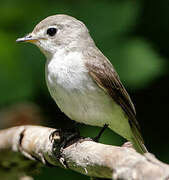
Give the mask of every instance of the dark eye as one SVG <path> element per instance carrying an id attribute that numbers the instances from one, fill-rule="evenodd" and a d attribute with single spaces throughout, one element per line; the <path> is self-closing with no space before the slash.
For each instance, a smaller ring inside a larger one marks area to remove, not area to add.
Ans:
<path id="1" fill-rule="evenodd" d="M 51 28 L 47 29 L 47 34 L 50 36 L 54 36 L 56 34 L 57 30 L 56 28 Z"/>

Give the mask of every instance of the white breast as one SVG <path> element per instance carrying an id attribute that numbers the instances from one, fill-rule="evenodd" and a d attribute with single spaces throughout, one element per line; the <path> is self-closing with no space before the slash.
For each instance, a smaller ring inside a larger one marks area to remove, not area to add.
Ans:
<path id="1" fill-rule="evenodd" d="M 47 77 L 48 83 L 49 81 L 49 86 L 54 86 L 56 89 L 58 86 L 69 90 L 69 91 L 74 89 L 77 88 L 83 88 L 84 84 L 82 83 L 87 80 L 87 70 L 82 60 L 82 56 L 80 53 L 76 52 L 72 52 L 67 54 L 64 50 L 60 49 L 62 50 L 57 51 L 53 57 L 52 60 L 48 61 L 46 69 Z"/>
<path id="2" fill-rule="evenodd" d="M 102 89 L 98 87 L 90 76 L 89 77 L 88 71 L 84 63 L 82 54 L 77 52 L 72 52 L 67 54 L 64 50 L 60 49 L 53 57 L 52 60 L 48 60 L 46 66 L 46 79 L 49 91 L 51 95 L 61 110 L 69 117 L 73 120 L 87 124 L 92 125 L 99 126 L 103 126 L 105 123 L 110 125 L 110 127 L 114 127 L 111 129 L 118 129 L 119 124 L 125 124 L 120 131 L 126 131 L 127 123 L 126 118 L 123 111 L 120 106 L 115 103 Z"/>
<path id="3" fill-rule="evenodd" d="M 67 54 L 66 53 L 65 51 L 61 49 L 56 53 L 52 59 L 47 62 L 46 69 L 46 79 L 49 90 L 52 96 L 62 111 L 72 119 L 78 121 L 83 121 L 82 117 L 84 116 L 85 119 L 86 113 L 91 107 L 98 106 L 99 104 L 100 99 L 97 97 L 97 93 L 102 93 L 102 90 L 98 89 L 98 88 L 88 74 L 88 71 L 86 67 L 82 58 L 83 58 L 81 53 L 76 52 L 72 52 Z M 95 104 L 97 103 L 98 105 Z"/>

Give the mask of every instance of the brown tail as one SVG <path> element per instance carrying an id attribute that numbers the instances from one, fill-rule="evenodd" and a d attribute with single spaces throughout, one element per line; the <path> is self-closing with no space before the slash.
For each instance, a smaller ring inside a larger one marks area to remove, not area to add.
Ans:
<path id="1" fill-rule="evenodd" d="M 131 140 L 135 149 L 136 149 L 136 151 L 142 154 L 147 153 L 145 152 L 149 152 L 148 151 L 145 146 L 144 143 L 144 141 L 141 135 L 141 134 L 136 126 L 132 123 L 131 124 L 131 129 L 133 133 L 133 138 Z"/>

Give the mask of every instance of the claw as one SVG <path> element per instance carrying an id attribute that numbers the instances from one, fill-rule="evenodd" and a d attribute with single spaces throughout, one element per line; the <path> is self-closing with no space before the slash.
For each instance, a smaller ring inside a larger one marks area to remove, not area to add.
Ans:
<path id="1" fill-rule="evenodd" d="M 59 141 L 61 140 L 60 135 L 60 130 L 54 130 L 49 136 L 49 141 L 50 139 L 51 143 L 54 141 L 60 142 Z"/>

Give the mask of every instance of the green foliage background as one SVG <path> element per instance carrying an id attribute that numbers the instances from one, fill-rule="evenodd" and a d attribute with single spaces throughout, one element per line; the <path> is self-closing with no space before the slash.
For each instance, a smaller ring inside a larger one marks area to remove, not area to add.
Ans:
<path id="1" fill-rule="evenodd" d="M 6 107 L 17 102 L 32 101 L 40 105 L 44 108 L 44 112 L 50 113 L 50 117 L 54 119 L 58 111 L 54 102 L 50 97 L 45 83 L 44 72 L 45 58 L 36 47 L 30 44 L 15 44 L 16 38 L 21 37 L 30 32 L 36 24 L 47 16 L 61 13 L 73 16 L 83 21 L 89 29 L 91 34 L 97 45 L 102 51 L 112 62 L 129 92 L 137 109 L 137 118 L 140 124 L 146 144 L 147 148 L 156 155 L 160 159 L 169 163 L 169 143 L 168 139 L 169 99 L 168 93 L 169 89 L 169 78 L 168 74 L 169 56 L 168 46 L 169 38 L 169 1 L 165 0 L 160 1 L 154 0 L 84 0 L 55 0 L 51 1 L 47 0 L 31 0 L 27 1 L 19 0 L 1 0 L 0 13 L 0 103 L 0 107 Z M 56 169 L 46 169 L 41 176 L 38 176 L 34 179 L 47 179 L 50 173 L 51 178 L 73 179 L 77 178 L 86 179 L 88 178 L 76 173 L 54 168 Z M 124 140 L 107 129 L 101 140 L 103 143 L 114 144 L 121 144 Z M 81 132 L 86 135 L 95 136 L 99 128 L 80 125 Z M 63 124 L 66 118 L 63 116 Z"/>

